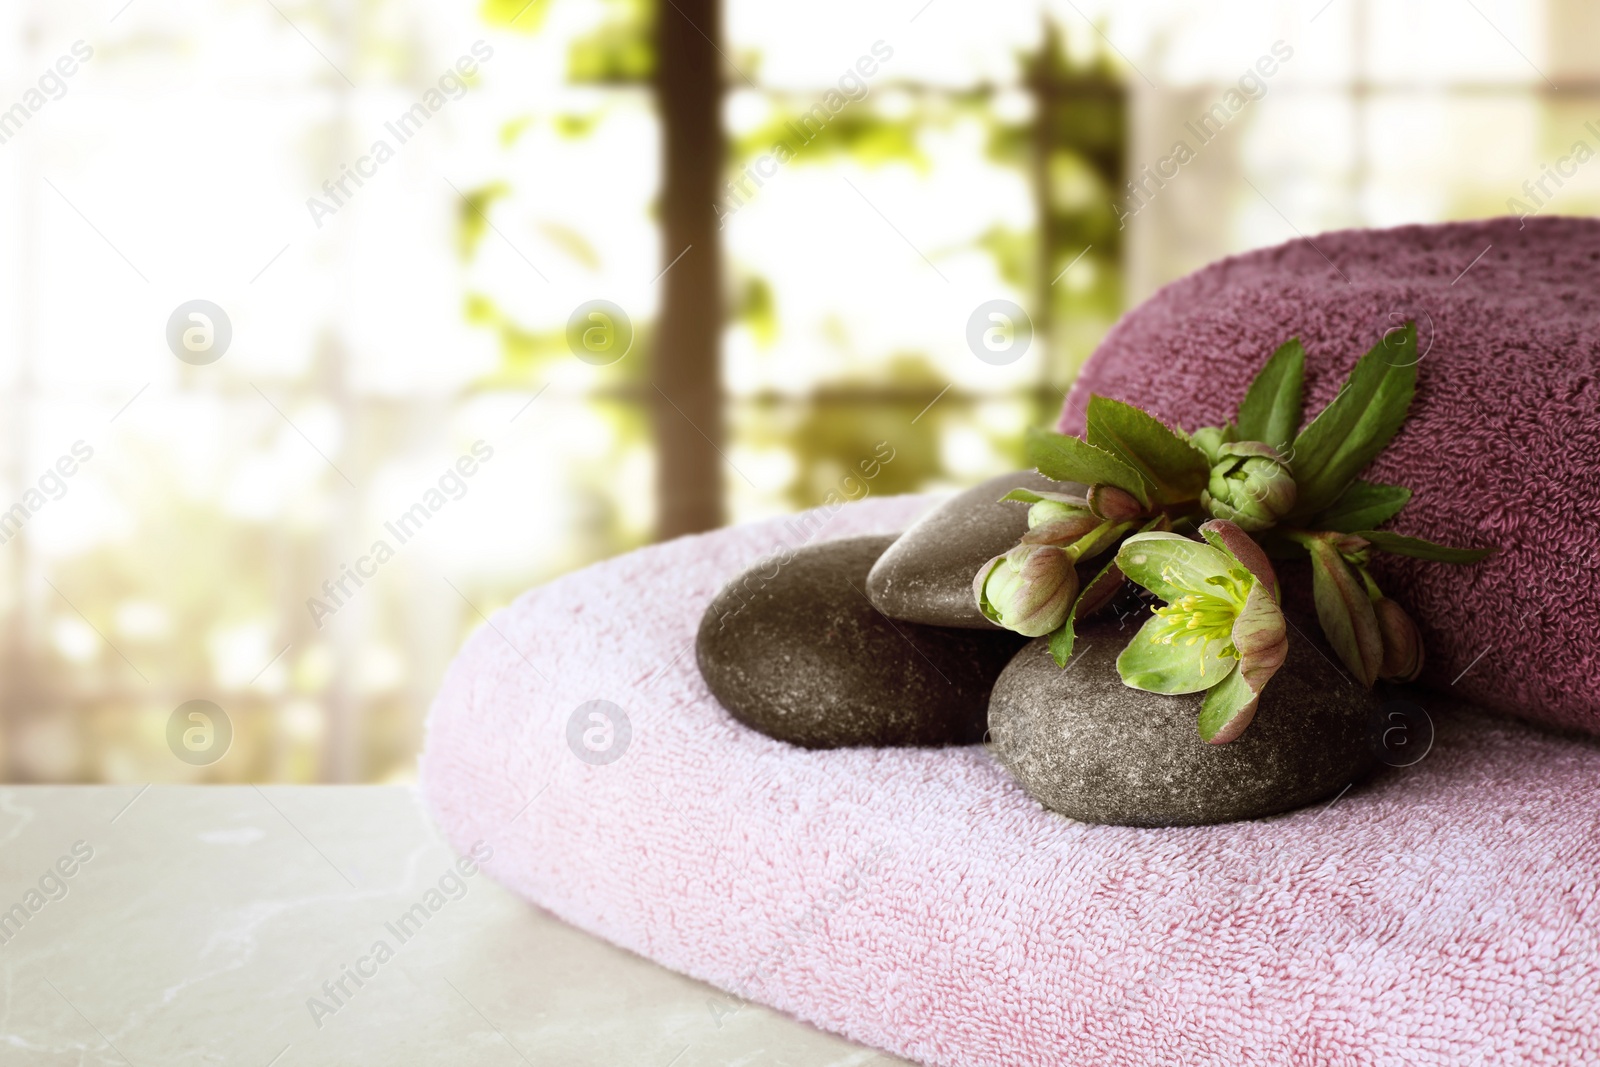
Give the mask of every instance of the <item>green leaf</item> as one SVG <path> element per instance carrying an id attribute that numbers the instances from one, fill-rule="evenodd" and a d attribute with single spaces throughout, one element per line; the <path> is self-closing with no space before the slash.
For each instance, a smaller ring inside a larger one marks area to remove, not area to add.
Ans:
<path id="1" fill-rule="evenodd" d="M 1197 499 L 1209 478 L 1210 464 L 1204 453 L 1149 414 L 1131 405 L 1092 394 L 1086 408 L 1086 438 L 1089 443 L 1108 452 L 1137 471 L 1158 501 L 1165 503 L 1179 503 Z"/>
<path id="2" fill-rule="evenodd" d="M 1238 411 L 1237 428 L 1239 439 L 1263 442 L 1280 451 L 1285 451 L 1293 440 L 1300 423 L 1305 352 L 1298 338 L 1293 338 L 1278 348 L 1252 382 Z"/>
<path id="3" fill-rule="evenodd" d="M 1190 645 L 1175 640 L 1171 645 L 1151 640 L 1151 635 L 1165 626 L 1166 620 L 1158 616 L 1148 620 L 1117 659 L 1118 671 L 1125 685 L 1143 691 L 1174 695 L 1198 692 L 1220 683 L 1238 660 L 1219 654 L 1224 642 L 1216 640 Z"/>
<path id="4" fill-rule="evenodd" d="M 1018 488 L 1012 490 L 1001 498 L 999 502 L 1015 501 L 1031 504 L 1045 501 L 1049 501 L 1087 507 L 1086 497 L 1065 493 L 1036 491 L 1025 488 Z"/>
<path id="5" fill-rule="evenodd" d="M 1290 458 L 1298 491 L 1296 507 L 1287 519 L 1291 521 L 1317 514 L 1337 501 L 1351 482 L 1391 440 L 1405 418 L 1415 391 L 1417 368 L 1415 323 L 1407 323 L 1397 345 L 1391 345 L 1394 335 L 1388 335 L 1357 362 L 1340 394 L 1294 439 Z"/>
<path id="6" fill-rule="evenodd" d="M 1114 485 L 1133 494 L 1143 506 L 1149 506 L 1150 500 L 1141 475 L 1116 456 L 1081 439 L 1035 428 L 1028 431 L 1026 438 L 1028 458 L 1045 477 L 1060 481 Z"/>
<path id="7" fill-rule="evenodd" d="M 1122 543 L 1114 560 L 1126 577 L 1171 603 L 1189 593 L 1207 590 L 1206 578 L 1227 574 L 1236 564 L 1228 554 L 1208 544 L 1173 533 L 1152 532 L 1132 535 Z"/>
<path id="8" fill-rule="evenodd" d="M 1467 549 L 1440 545 L 1423 539 L 1401 535 L 1388 531 L 1363 530 L 1351 532 L 1368 541 L 1376 548 L 1393 554 L 1432 561 L 1461 564 L 1474 563 L 1492 554 L 1496 549 Z"/>
<path id="9" fill-rule="evenodd" d="M 1224 744 L 1237 738 L 1254 717 L 1259 695 L 1245 680 L 1241 669 L 1237 665 L 1220 684 L 1214 686 L 1207 692 L 1197 722 L 1199 737 L 1208 744 Z"/>
<path id="10" fill-rule="evenodd" d="M 1335 503 L 1308 523 L 1310 528 L 1346 533 L 1378 526 L 1397 515 L 1413 495 L 1409 488 L 1357 480 L 1352 482 Z"/>
<path id="11" fill-rule="evenodd" d="M 1058 667 L 1065 667 L 1070 658 L 1075 640 L 1075 631 L 1074 627 L 1076 604 L 1073 612 L 1058 629 L 1049 635 L 1048 646 L 1053 659 Z"/>

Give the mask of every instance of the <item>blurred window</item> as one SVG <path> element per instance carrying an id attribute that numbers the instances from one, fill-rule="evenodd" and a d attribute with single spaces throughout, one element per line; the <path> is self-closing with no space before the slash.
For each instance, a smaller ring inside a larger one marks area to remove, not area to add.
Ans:
<path id="1" fill-rule="evenodd" d="M 6 403 L 0 430 L 0 767 L 8 780 L 388 780 L 411 776 L 427 707 L 459 642 L 527 587 L 715 515 L 737 522 L 851 497 L 953 487 L 1021 464 L 1020 431 L 1053 420 L 1076 369 L 1127 304 L 1217 257 L 1341 226 L 1600 209 L 1600 163 L 1571 161 L 1578 141 L 1599 152 L 1595 7 L 1580 0 L 1403 0 L 997 4 L 725 1 L 714 61 L 681 76 L 715 103 L 726 163 L 702 210 L 708 244 L 667 248 L 698 172 L 662 142 L 696 106 L 664 111 L 657 21 L 705 10 L 705 0 L 483 0 L 478 4 L 123 4 L 21 0 L 0 11 L 0 375 Z M 195 698 L 215 701 L 233 724 L 228 755 L 207 765 L 168 750 L 173 710 Z M 229 338 L 221 359 L 181 358 L 194 300 L 223 309 Z M 1186 132 L 1222 105 L 1214 137 Z M 547 649 L 517 646 L 534 675 Z"/>

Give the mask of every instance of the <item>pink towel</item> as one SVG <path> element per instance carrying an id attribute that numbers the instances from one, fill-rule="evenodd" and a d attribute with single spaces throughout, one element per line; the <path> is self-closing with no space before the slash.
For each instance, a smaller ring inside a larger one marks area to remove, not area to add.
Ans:
<path id="1" fill-rule="evenodd" d="M 1120 321 L 1089 361 L 1068 398 L 1060 428 L 1081 434 L 1083 407 L 1091 391 L 1137 404 L 1187 431 L 1231 417 L 1250 377 L 1277 345 L 1297 334 L 1307 346 L 1307 411 L 1314 413 L 1333 398 L 1353 362 L 1391 328 L 1415 318 L 1423 355 L 1411 418 L 1366 477 L 1410 486 L 1417 492 L 1393 529 L 1457 545 L 1505 545 L 1503 553 L 1471 568 L 1381 557 L 1379 580 L 1421 623 L 1429 659 L 1423 681 L 1477 703 L 1556 726 L 1600 732 L 1600 472 L 1600 220 L 1551 217 L 1480 222 L 1325 234 L 1217 262 L 1165 288 Z"/>
<path id="2" fill-rule="evenodd" d="M 1355 786 L 1331 804 L 1263 821 L 1161 831 L 1081 825 L 1040 809 L 981 748 L 799 751 L 736 724 L 705 690 L 691 648 L 701 613 L 717 589 L 743 568 L 793 540 L 782 520 L 673 541 L 605 562 L 528 593 L 469 639 L 432 708 L 422 774 L 427 799 L 454 847 L 492 845 L 491 875 L 573 925 L 721 988 L 682 1039 L 709 1039 L 751 999 L 912 1060 L 954 1067 L 1037 1065 L 1570 1065 L 1600 1058 L 1600 743 L 1542 735 L 1515 721 L 1451 716 L 1422 762 Z M 846 505 L 820 532 L 826 538 L 900 530 L 931 501 L 911 496 Z M 588 701 L 613 701 L 628 718 L 594 740 L 609 763 L 581 740 Z"/>

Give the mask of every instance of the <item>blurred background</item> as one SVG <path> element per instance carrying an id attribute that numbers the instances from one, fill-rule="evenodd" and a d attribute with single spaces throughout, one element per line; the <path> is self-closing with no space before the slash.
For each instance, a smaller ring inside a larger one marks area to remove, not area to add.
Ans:
<path id="1" fill-rule="evenodd" d="M 10 781 L 403 781 L 412 778 L 431 692 L 461 640 L 527 586 L 662 537 L 803 509 L 840 496 L 951 489 L 1020 465 L 1022 429 L 1052 420 L 1077 369 L 1118 315 L 1161 285 L 1221 256 L 1334 228 L 1600 208 L 1600 169 L 1574 146 L 1600 147 L 1600 11 L 1583 0 L 1302 0 L 1291 2 L 840 0 L 437 0 L 12 0 L 0 16 L 0 606 L 0 777 Z M 221 759 L 186 762 L 170 742 L 174 709 L 195 699 L 223 708 L 232 736 Z M 866 488 L 844 479 L 882 440 L 895 456 Z"/>

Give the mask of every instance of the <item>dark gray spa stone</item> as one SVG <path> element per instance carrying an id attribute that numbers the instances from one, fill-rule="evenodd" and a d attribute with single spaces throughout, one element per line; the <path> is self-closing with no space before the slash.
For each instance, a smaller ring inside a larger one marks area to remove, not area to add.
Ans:
<path id="1" fill-rule="evenodd" d="M 869 745 L 932 745 L 977 743 L 985 732 L 992 683 L 1026 640 L 1008 632 L 937 628 L 886 619 L 865 597 L 866 574 L 895 537 L 875 536 L 825 542 L 800 549 L 785 562 L 767 562 L 751 568 L 719 592 L 701 621 L 696 648 L 699 668 L 711 692 L 736 719 L 774 738 L 811 748 Z"/>
<path id="2" fill-rule="evenodd" d="M 998 630 L 977 608 L 972 591 L 973 578 L 982 564 L 1013 547 L 1027 529 L 1027 504 L 998 501 L 1014 488 L 1082 494 L 1086 486 L 1052 481 L 1029 469 L 995 477 L 961 493 L 924 515 L 881 557 L 868 576 L 866 590 L 874 605 L 891 618 L 934 625 Z"/>
<path id="3" fill-rule="evenodd" d="M 1268 685 L 1252 723 L 1236 741 L 1212 746 L 1200 740 L 1195 722 L 1204 695 L 1166 696 L 1129 689 L 1121 681 L 1114 662 L 1135 631 L 1133 618 L 1122 628 L 1115 619 L 1081 624 L 1074 652 L 1065 669 L 1055 667 L 1044 639 L 1035 640 L 1017 655 L 994 686 L 989 716 L 992 751 L 1023 787 L 1046 807 L 1080 821 L 1150 827 L 1206 824 L 1261 817 L 1329 798 L 1373 768 L 1368 726 L 1379 703 L 1369 692 L 1340 674 L 1313 618 L 1294 618 L 1287 660 Z"/>

